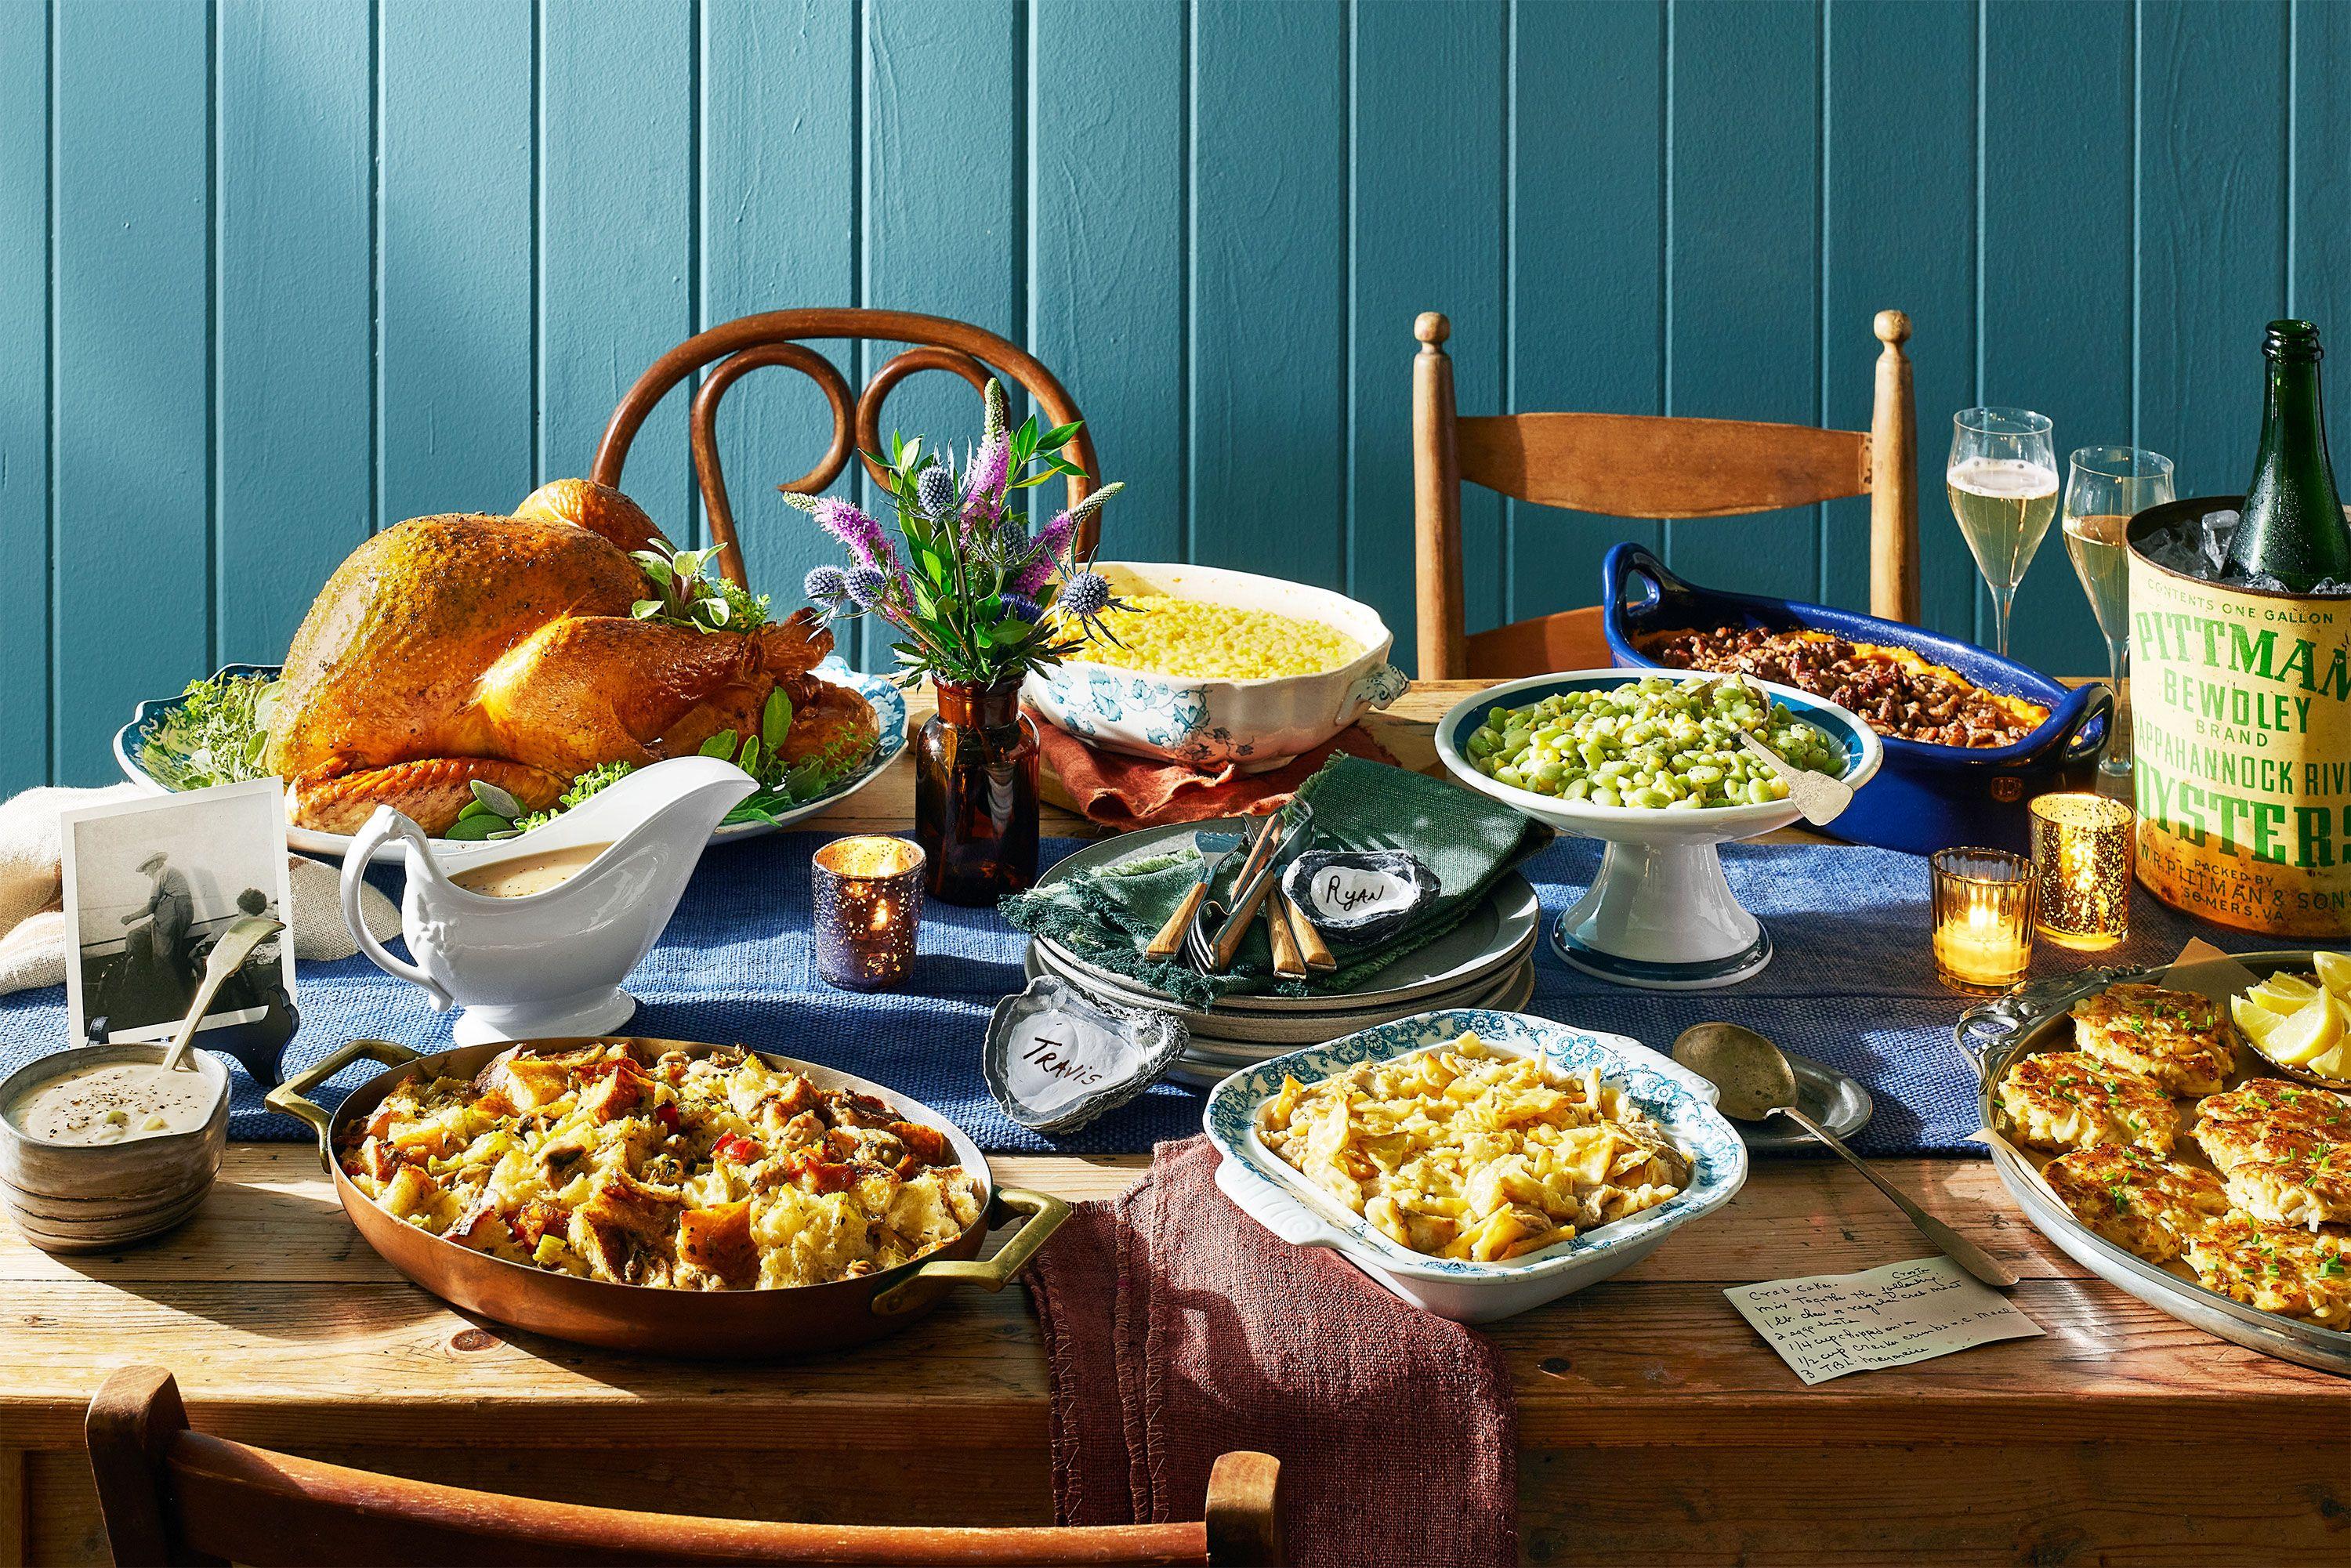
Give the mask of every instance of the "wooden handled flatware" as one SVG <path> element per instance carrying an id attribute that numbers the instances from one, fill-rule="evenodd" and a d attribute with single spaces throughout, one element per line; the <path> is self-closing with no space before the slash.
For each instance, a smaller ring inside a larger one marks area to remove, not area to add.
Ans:
<path id="1" fill-rule="evenodd" d="M 1289 901 L 1277 885 L 1270 891 L 1266 904 L 1267 922 L 1275 973 L 1283 978 L 1303 979 L 1309 972 L 1291 924 Z"/>
<path id="2" fill-rule="evenodd" d="M 1250 863 L 1257 869 L 1237 886 L 1232 907 L 1210 949 L 1209 973 L 1220 973 L 1229 967 L 1247 930 L 1276 883 L 1277 865 L 1290 836 L 1311 833 L 1311 810 L 1305 810 L 1302 802 L 1293 802 L 1298 810 L 1297 821 L 1277 831 L 1270 831 L 1260 846 L 1270 846 L 1265 854 L 1251 853 Z M 1270 820 L 1278 825 L 1288 810 Z"/>
<path id="3" fill-rule="evenodd" d="M 1315 973 L 1332 973 L 1338 967 L 1337 960 L 1320 933 L 1301 906 L 1283 891 L 1278 890 L 1276 895 L 1287 918 L 1306 967 Z"/>
<path id="4" fill-rule="evenodd" d="M 1164 959 L 1174 956 L 1183 945 L 1186 933 L 1195 918 L 1220 864 L 1243 842 L 1238 834 L 1202 833 L 1194 835 L 1194 845 L 1201 862 L 1197 878 L 1165 925 L 1143 950 L 1146 958 Z"/>

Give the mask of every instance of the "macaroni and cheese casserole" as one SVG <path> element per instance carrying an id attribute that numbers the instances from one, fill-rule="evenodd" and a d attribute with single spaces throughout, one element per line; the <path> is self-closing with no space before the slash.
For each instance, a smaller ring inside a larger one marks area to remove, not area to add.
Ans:
<path id="1" fill-rule="evenodd" d="M 956 1239 L 980 1217 L 986 1192 L 937 1128 L 903 1119 L 889 1105 L 852 1092 L 824 1090 L 741 1049 L 644 1057 L 616 1041 L 557 1054 L 500 1053 L 472 1081 L 445 1078 L 399 1084 L 350 1136 L 341 1155 L 344 1174 L 385 1212 L 457 1244 L 514 1262 L 612 1282 L 695 1290 L 770 1289 L 829 1282 L 893 1268 Z"/>
<path id="2" fill-rule="evenodd" d="M 1690 1162 L 1662 1127 L 1594 1070 L 1579 1077 L 1560 1075 L 1540 1060 L 1499 1053 L 1466 1033 L 1451 1042 L 1383 1061 L 1366 1062 L 1308 1086 L 1292 1078 L 1259 1110 L 1260 1137 L 1274 1153 L 1394 1241 L 1418 1253 L 1450 1259 L 1496 1262 L 1539 1250 L 1663 1203 L 1681 1191 L 1690 1178 Z"/>
<path id="3" fill-rule="evenodd" d="M 1322 622 L 1261 610 L 1252 610 L 1158 594 L 1131 596 L 1097 620 L 1108 636 L 1090 633 L 1074 658 L 1147 673 L 1203 679 L 1244 680 L 1305 675 L 1338 668 L 1363 653 L 1364 644 Z"/>

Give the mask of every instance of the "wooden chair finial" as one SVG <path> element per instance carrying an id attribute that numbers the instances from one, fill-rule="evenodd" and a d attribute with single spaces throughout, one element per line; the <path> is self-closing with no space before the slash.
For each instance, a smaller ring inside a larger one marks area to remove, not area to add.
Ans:
<path id="1" fill-rule="evenodd" d="M 1907 341 L 1911 334 L 1911 325 L 1907 314 L 1901 310 L 1889 308 L 1877 312 L 1874 319 L 1874 330 L 1877 340 L 1890 347 L 1897 346 Z"/>
<path id="2" fill-rule="evenodd" d="M 1427 351 L 1442 351 L 1437 347 L 1448 340 L 1450 333 L 1449 320 L 1443 313 L 1426 310 L 1416 317 L 1415 324 L 1415 335 L 1418 341 L 1428 346 Z"/>

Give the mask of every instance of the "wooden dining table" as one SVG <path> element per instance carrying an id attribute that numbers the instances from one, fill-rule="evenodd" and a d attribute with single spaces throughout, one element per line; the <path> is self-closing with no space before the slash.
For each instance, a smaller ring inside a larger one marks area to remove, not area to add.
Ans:
<path id="1" fill-rule="evenodd" d="M 2260 1355 L 2189 1327 L 2086 1274 L 2026 1223 L 1981 1159 L 1888 1159 L 1883 1168 L 1921 1203 L 2023 1275 L 2012 1298 L 2044 1333 L 1807 1388 L 1732 1309 L 1725 1286 L 1866 1269 L 1928 1252 L 1909 1223 L 1841 1162 L 1763 1158 L 1735 1201 L 1617 1278 L 1487 1330 L 1507 1360 L 1518 1402 L 1521 1552 L 1533 1563 L 2245 1563 L 2341 1560 L 2351 1551 L 2351 1382 Z M 285 1450 L 495 1491 L 670 1511 L 811 1521 L 1003 1523 L 1050 1521 L 1046 1367 L 1024 1291 L 957 1297 L 903 1333 L 847 1354 L 782 1364 L 713 1364 L 611 1354 L 510 1332 L 454 1311 L 398 1275 L 351 1229 L 309 1144 L 236 1144 L 199 1215 L 158 1242 L 116 1255 L 52 1258 L 0 1231 L 0 1563 L 103 1563 L 107 1552 L 80 1434 L 85 1404 L 112 1367 L 151 1362 L 175 1373 L 197 1428 Z M 1148 1158 L 1007 1155 L 993 1160 L 998 1180 L 1076 1199 L 1107 1197 L 1134 1180 Z M 1368 726 L 1406 766 L 1434 768 L 1432 722 L 1475 683 L 1421 685 Z M 883 778 L 809 826 L 831 831 L 907 830 L 912 819 L 912 772 L 903 754 Z M 1049 810 L 1048 833 L 1096 831 L 1067 811 Z"/>

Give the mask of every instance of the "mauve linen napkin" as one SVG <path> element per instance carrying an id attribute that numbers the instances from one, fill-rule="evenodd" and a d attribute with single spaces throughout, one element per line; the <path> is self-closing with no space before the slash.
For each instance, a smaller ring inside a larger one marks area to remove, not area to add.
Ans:
<path id="1" fill-rule="evenodd" d="M 1221 1452 L 1266 1451 L 1280 1459 L 1285 1548 L 1293 1564 L 1380 1568 L 1503 1564 L 1516 1562 L 1516 1430 L 1513 1401 L 1501 1356 L 1480 1334 L 1400 1302 L 1328 1250 L 1290 1247 L 1238 1211 L 1214 1184 L 1220 1155 L 1204 1136 L 1159 1145 L 1149 1175 L 1116 1199 L 1084 1203 L 1023 1273 L 1038 1312 L 1049 1362 L 1056 1519 L 1066 1524 L 1164 1522 L 1201 1517 L 1210 1466 Z"/>
<path id="2" fill-rule="evenodd" d="M 1397 759 L 1359 724 L 1278 768 L 1257 774 L 1243 773 L 1231 764 L 1204 771 L 1181 763 L 1130 757 L 1094 747 L 1040 718 L 1035 722 L 1049 770 L 1071 806 L 1095 823 L 1119 831 L 1175 822 L 1203 821 L 1223 817 L 1262 814 L 1277 808 L 1337 752 L 1392 766 Z"/>

